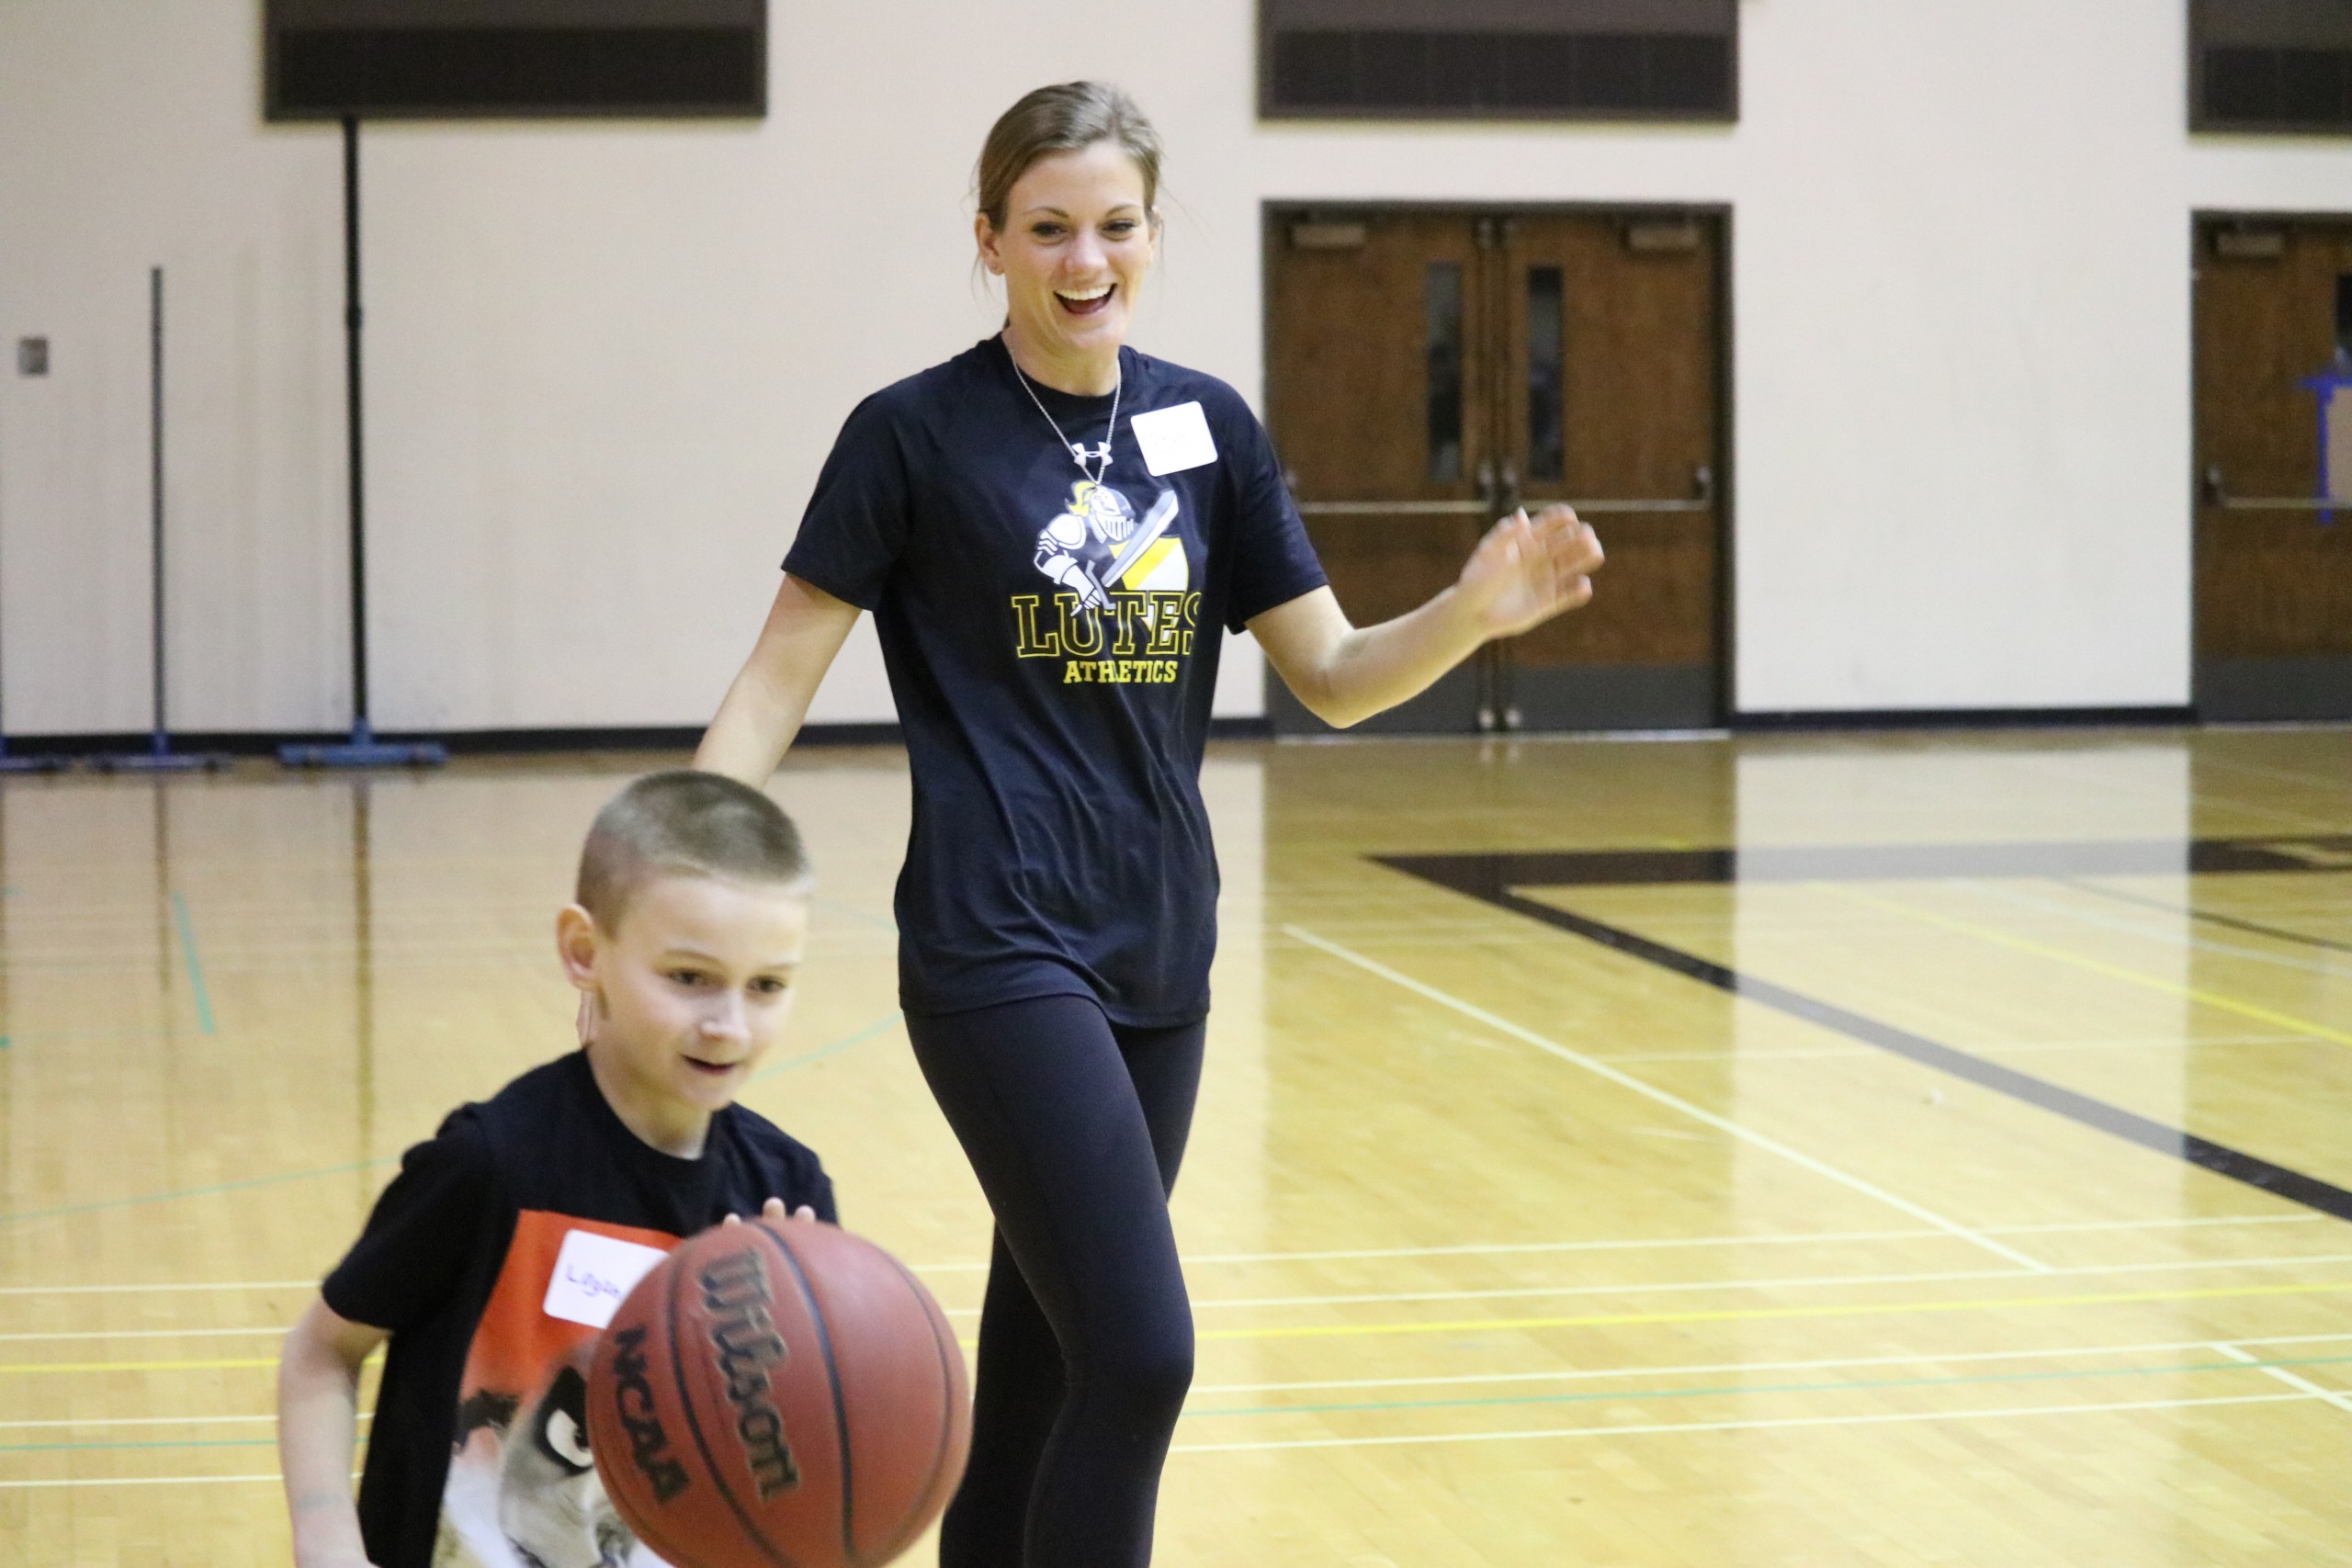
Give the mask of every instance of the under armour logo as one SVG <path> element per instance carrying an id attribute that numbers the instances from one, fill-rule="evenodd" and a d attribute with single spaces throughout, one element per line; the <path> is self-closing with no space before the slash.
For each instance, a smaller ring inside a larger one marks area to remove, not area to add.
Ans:
<path id="1" fill-rule="evenodd" d="M 1100 460 L 1106 468 L 1112 459 L 1112 449 L 1108 440 L 1091 450 L 1083 443 L 1072 443 L 1070 447 L 1074 459 L 1081 468 L 1085 468 L 1090 459 Z"/>

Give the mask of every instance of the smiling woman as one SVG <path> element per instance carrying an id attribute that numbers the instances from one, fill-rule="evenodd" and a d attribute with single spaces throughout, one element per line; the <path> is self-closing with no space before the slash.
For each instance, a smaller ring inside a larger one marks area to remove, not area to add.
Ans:
<path id="1" fill-rule="evenodd" d="M 1002 333 L 868 399 L 853 412 L 819 479 L 765 629 L 703 741 L 696 765 L 758 785 L 773 771 L 859 612 L 874 612 L 912 764 L 915 819 L 898 895 L 901 1002 L 919 1064 L 989 1198 L 998 1230 L 981 1324 L 971 1461 L 940 1537 L 943 1568 L 1140 1568 L 1149 1561 L 1159 1473 L 1193 1371 L 1193 1320 L 1166 1207 L 1189 1132 L 1202 1064 L 1219 881 L 1199 778 L 1224 634 L 1249 629 L 1306 705 L 1341 725 L 1411 697 L 1480 645 L 1585 602 L 1599 545 L 1567 508 L 1500 521 L 1445 593 L 1395 621 L 1357 630 L 1332 599 L 1263 428 L 1234 389 L 1125 344 L 1158 245 L 1160 139 L 1118 88 L 1082 82 L 1032 92 L 996 123 L 978 164 L 978 257 L 1007 289 Z"/>

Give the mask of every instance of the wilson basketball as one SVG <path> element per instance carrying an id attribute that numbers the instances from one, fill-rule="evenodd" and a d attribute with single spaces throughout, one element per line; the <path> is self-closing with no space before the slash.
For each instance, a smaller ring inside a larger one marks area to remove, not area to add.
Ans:
<path id="1" fill-rule="evenodd" d="M 645 1546 L 677 1568 L 877 1568 L 905 1551 L 942 1510 L 961 1475 L 970 1434 L 966 1372 L 959 1348 L 939 1306 L 910 1271 L 873 1243 L 814 1221 L 791 1219 L 716 1227 L 684 1242 L 635 1287 L 607 1326 L 592 1360 L 587 1393 L 589 1445 L 612 1505 Z"/>

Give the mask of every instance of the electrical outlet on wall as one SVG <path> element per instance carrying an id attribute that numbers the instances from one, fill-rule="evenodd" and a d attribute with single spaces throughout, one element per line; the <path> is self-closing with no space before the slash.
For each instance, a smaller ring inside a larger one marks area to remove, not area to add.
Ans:
<path id="1" fill-rule="evenodd" d="M 19 339 L 17 357 L 18 373 L 25 377 L 46 377 L 49 373 L 49 341 L 46 337 L 29 336 Z"/>

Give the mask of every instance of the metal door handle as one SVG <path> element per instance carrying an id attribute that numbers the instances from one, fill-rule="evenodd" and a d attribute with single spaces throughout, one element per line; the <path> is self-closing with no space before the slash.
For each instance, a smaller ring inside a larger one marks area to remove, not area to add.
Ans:
<path id="1" fill-rule="evenodd" d="M 1500 516 L 1523 502 L 1514 467 L 1506 461 L 1498 472 L 1491 461 L 1481 464 L 1478 477 L 1483 497 L 1479 500 L 1403 502 L 1383 501 L 1340 501 L 1300 502 L 1302 515 Z M 1693 469 L 1693 496 L 1690 499 L 1612 498 L 1573 500 L 1566 502 L 1580 514 L 1671 514 L 1713 511 L 1714 484 L 1712 467 L 1702 463 Z"/>
<path id="2" fill-rule="evenodd" d="M 1298 509 L 1303 515 L 1369 515 L 1430 516 L 1487 515 L 1489 504 L 1480 500 L 1412 502 L 1340 501 L 1299 502 Z M 1581 515 L 1647 513 L 1687 513 L 1712 511 L 1714 502 L 1707 500 L 1612 499 L 1577 499 L 1566 502 Z M 1540 500 L 1528 502 L 1534 507 L 1554 503 Z"/>
<path id="3" fill-rule="evenodd" d="M 2225 486 L 2223 469 L 2218 465 L 2208 466 L 2202 478 L 2203 503 L 2221 510 L 2331 513 L 2339 511 L 2352 511 L 2352 500 L 2334 498 L 2288 497 L 2244 497 L 2230 495 Z"/>

